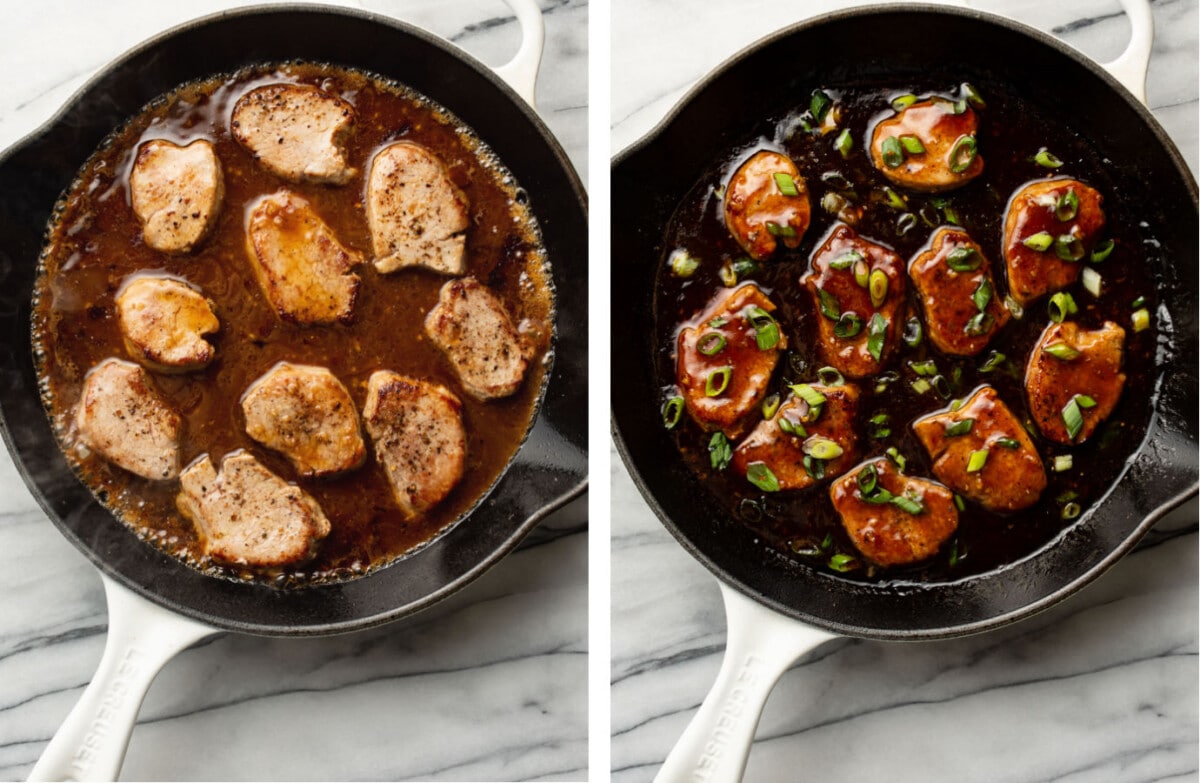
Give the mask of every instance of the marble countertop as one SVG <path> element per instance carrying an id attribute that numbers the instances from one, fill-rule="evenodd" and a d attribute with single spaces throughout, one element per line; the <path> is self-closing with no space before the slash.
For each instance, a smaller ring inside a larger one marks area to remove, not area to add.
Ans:
<path id="1" fill-rule="evenodd" d="M 1136 549 L 1094 584 L 1053 609 L 1002 630 L 958 640 L 913 645 L 844 639 L 825 645 L 785 673 L 766 706 L 746 770 L 747 781 L 1071 781 L 1075 783 L 1197 780 L 1197 505 L 1194 499 L 1159 523 Z M 613 450 L 612 486 L 611 779 L 623 783 L 650 781 L 715 679 L 725 642 L 725 622 L 717 582 L 707 570 L 684 552 L 648 509 Z M 612 28 L 612 150 L 617 152 L 646 133 L 702 75 L 754 40 L 809 15 L 845 6 L 828 0 L 793 3 L 753 0 L 735 3 L 694 0 L 614 0 Z M 1181 149 L 1194 174 L 1197 167 L 1197 3 L 1193 0 L 1153 2 L 1156 35 L 1147 89 L 1151 109 Z M 1004 13 L 1062 38 L 1099 61 L 1111 60 L 1122 49 L 1129 28 L 1116 1 L 971 0 L 970 7 Z"/>
<path id="2" fill-rule="evenodd" d="M 122 780 L 577 780 L 587 777 L 587 500 L 578 500 L 547 519 L 520 548 L 477 581 L 439 605 L 397 624 L 337 637 L 294 640 L 225 635 L 192 649 L 170 662 L 151 688 L 129 745 Z M 0 779 L 23 779 L 96 670 L 105 639 L 106 612 L 98 574 L 43 516 L 6 453 L 0 456 Z M 0 148 L 5 148 L 42 124 L 98 69 L 136 43 L 177 24 L 243 3 L 208 0 L 174 3 L 128 0 L 99 3 L 53 0 L 3 5 L 0 16 Z M 543 2 L 546 44 L 538 90 L 539 111 L 582 175 L 587 176 L 587 1 Z M 516 51 L 520 33 L 512 13 L 501 0 L 367 0 L 335 3 L 402 19 L 450 39 L 488 65 L 500 65 Z"/>

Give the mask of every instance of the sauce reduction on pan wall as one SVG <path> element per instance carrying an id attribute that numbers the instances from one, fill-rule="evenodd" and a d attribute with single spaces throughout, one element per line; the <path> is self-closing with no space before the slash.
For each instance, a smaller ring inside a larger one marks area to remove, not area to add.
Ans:
<path id="1" fill-rule="evenodd" d="M 183 86 L 155 101 L 102 143 L 58 206 L 43 255 L 34 308 L 34 348 L 44 398 L 57 438 L 79 475 L 100 501 L 144 540 L 210 574 L 237 578 L 269 579 L 282 586 L 348 579 L 385 564 L 428 542 L 464 515 L 497 480 L 529 430 L 546 375 L 553 331 L 553 291 L 539 232 L 519 185 L 481 140 L 441 107 L 398 83 L 356 70 L 312 63 L 290 63 L 251 68 Z M 319 503 L 333 525 L 313 561 L 276 573 L 251 574 L 204 559 L 193 527 L 174 507 L 179 481 L 150 482 L 119 469 L 74 443 L 72 420 L 84 375 L 107 356 L 126 357 L 113 298 L 126 278 L 147 272 L 184 278 L 215 302 L 222 329 L 212 338 L 217 357 L 205 370 L 177 375 L 152 374 L 157 387 L 184 420 L 183 465 L 208 452 L 215 461 L 238 448 L 250 451 L 273 473 L 297 483 Z M 468 457 L 462 481 L 443 502 L 413 520 L 403 518 L 368 438 L 366 465 L 330 479 L 298 479 L 287 459 L 249 439 L 239 401 L 246 388 L 277 362 L 325 365 L 344 383 L 361 412 L 369 374 L 382 368 L 445 385 L 461 398 Z M 415 141 L 437 153 L 470 203 L 471 224 L 467 232 L 467 271 L 499 296 L 536 354 L 522 386 L 513 396 L 483 403 L 464 393 L 452 369 L 423 331 L 424 316 L 436 303 L 445 277 L 419 269 L 380 275 L 369 262 L 373 255 L 364 211 L 365 179 L 375 150 L 400 139 Z M 286 187 L 307 199 L 344 245 L 367 259 L 353 271 L 363 278 L 351 325 L 302 327 L 280 321 L 261 293 L 245 248 L 245 209 L 255 198 Z M 229 134 L 229 115 L 238 97 L 255 87 L 280 82 L 312 84 L 353 104 L 358 121 L 345 149 L 357 173 L 345 186 L 288 183 L 266 172 Z M 168 257 L 145 246 L 129 202 L 128 177 L 139 142 L 161 137 L 182 144 L 202 137 L 213 143 L 224 168 L 225 198 L 215 231 L 192 254 Z"/>
<path id="2" fill-rule="evenodd" d="M 697 316 L 722 287 L 721 266 L 746 255 L 723 226 L 721 192 L 738 165 L 759 149 L 772 149 L 790 156 L 807 182 L 813 220 L 797 250 L 780 249 L 753 273 L 739 278 L 757 283 L 779 308 L 775 315 L 789 343 L 771 382 L 770 392 L 787 394 L 786 384 L 813 382 L 822 363 L 815 341 L 817 312 L 799 280 L 809 266 L 809 258 L 838 219 L 820 206 L 825 194 L 836 193 L 861 211 L 855 230 L 863 237 L 895 249 L 906 262 L 922 249 L 938 226 L 960 224 L 980 246 L 991 264 L 999 298 L 1007 293 L 1002 250 L 1003 217 L 1009 196 L 1028 182 L 1055 176 L 1071 176 L 1101 191 L 1107 220 L 1105 236 L 1115 241 L 1115 251 L 1094 268 L 1103 275 L 1102 296 L 1095 298 L 1079 282 L 1068 288 L 1080 308 L 1072 320 L 1093 329 L 1109 319 L 1125 327 L 1125 391 L 1116 410 L 1089 441 L 1068 448 L 1051 443 L 1034 430 L 1033 439 L 1048 471 L 1049 484 L 1036 506 L 1012 515 L 993 514 L 968 501 L 957 531 L 933 560 L 880 572 L 861 563 L 829 501 L 829 480 L 806 490 L 770 493 L 759 490 L 739 474 L 711 469 L 708 436 L 685 413 L 672 433 L 686 464 L 728 519 L 751 528 L 772 552 L 804 566 L 828 569 L 833 554 L 851 555 L 857 561 L 841 576 L 861 580 L 948 581 L 999 568 L 1049 544 L 1070 525 L 1061 512 L 1067 501 L 1081 504 L 1084 513 L 1105 494 L 1141 441 L 1152 410 L 1154 370 L 1159 351 L 1159 330 L 1170 328 L 1159 311 L 1155 280 L 1145 271 L 1156 267 L 1159 249 L 1145 215 L 1118 190 L 1107 171 L 1108 163 L 1082 132 L 1042 115 L 1001 84 L 972 78 L 987 104 L 979 113 L 978 149 L 986 164 L 981 177 L 961 188 L 941 194 L 921 194 L 895 186 L 871 166 L 866 147 L 875 124 L 891 114 L 890 101 L 903 94 L 938 94 L 957 100 L 959 85 L 942 83 L 817 85 L 841 105 L 839 129 L 824 135 L 806 132 L 801 124 L 809 93 L 797 91 L 798 107 L 748 126 L 740 144 L 701 175 L 674 212 L 664 235 L 654 297 L 656 366 L 664 394 L 658 405 L 675 394 L 675 344 L 680 326 Z M 906 458 L 908 475 L 932 477 L 931 462 L 910 428 L 911 421 L 965 397 L 982 384 L 991 384 L 1023 423 L 1030 420 L 1022 382 L 1025 362 L 1035 341 L 1049 322 L 1045 296 L 1025 308 L 1024 318 L 1010 320 L 978 357 L 958 358 L 939 353 L 925 336 L 916 349 L 901 343 L 880 371 L 897 377 L 880 393 L 873 378 L 861 381 L 859 426 L 862 460 L 880 457 L 893 446 Z M 952 387 L 950 397 L 913 391 L 910 362 L 933 359 Z M 680 247 L 702 262 L 690 278 L 672 274 L 670 255 Z M 1133 301 L 1140 296 L 1151 314 L 1151 328 L 1137 333 L 1129 327 Z M 880 412 L 890 415 L 890 436 L 870 438 L 868 420 Z M 855 144 L 846 159 L 834 147 L 840 130 L 849 129 Z M 1052 171 L 1033 161 L 1043 147 L 1064 162 Z M 980 370 L 993 350 L 1007 355 L 1007 361 L 989 373 Z M 1071 453 L 1073 469 L 1055 473 L 1052 457 Z M 885 185 L 902 194 L 908 202 L 899 208 L 887 204 Z M 909 284 L 907 317 L 920 314 L 913 286 Z M 916 222 L 905 232 L 899 220 L 907 212 Z"/>

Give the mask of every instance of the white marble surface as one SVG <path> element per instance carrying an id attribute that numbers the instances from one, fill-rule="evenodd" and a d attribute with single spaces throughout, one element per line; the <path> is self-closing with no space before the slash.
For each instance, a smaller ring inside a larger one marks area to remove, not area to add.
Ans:
<path id="1" fill-rule="evenodd" d="M 518 551 L 459 594 L 408 621 L 365 632 L 324 639 L 278 640 L 227 635 L 188 651 L 170 663 L 150 690 L 121 775 L 127 780 L 577 780 L 587 777 L 587 504 L 578 501 L 547 520 Z M 23 779 L 93 673 L 103 648 L 106 614 L 98 576 L 86 560 L 45 520 L 5 453 L 0 458 L 0 779 Z M 0 146 L 7 147 L 46 120 L 91 74 L 131 46 L 175 24 L 241 3 L 207 0 L 182 3 L 124 0 L 100 3 L 53 1 L 0 4 Z M 582 173 L 586 173 L 587 0 L 542 1 L 548 42 L 537 96 L 541 114 Z M 500 0 L 367 0 L 342 4 L 408 20 L 450 39 L 489 65 L 500 65 L 515 52 L 519 36 L 513 15 Z"/>
<path id="2" fill-rule="evenodd" d="M 1001 631 L 954 641 L 912 644 L 841 640 L 824 646 L 785 673 L 767 705 L 747 767 L 746 781 L 1069 781 L 1073 783 L 1197 780 L 1197 506 L 1194 499 L 1153 529 L 1140 546 L 1096 583 L 1050 611 Z M 691 717 L 718 672 L 726 626 L 715 579 L 667 534 L 642 500 L 615 451 L 612 455 L 612 781 L 649 781 Z M 752 0 L 736 3 L 689 0 L 614 0 L 612 30 L 612 149 L 616 152 L 639 138 L 707 71 L 756 39 L 802 17 L 844 5 L 826 0 L 798 3 Z M 1150 105 L 1195 172 L 1197 162 L 1197 3 L 1193 0 L 1166 0 L 1152 4 L 1157 30 L 1148 88 Z M 1115 1 L 972 0 L 971 7 L 1005 13 L 1060 36 L 1098 60 L 1110 60 L 1121 50 L 1128 28 Z"/>

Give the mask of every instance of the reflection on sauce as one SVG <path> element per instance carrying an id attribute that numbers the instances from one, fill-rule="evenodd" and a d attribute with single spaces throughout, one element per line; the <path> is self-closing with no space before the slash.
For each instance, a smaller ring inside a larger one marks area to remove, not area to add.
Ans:
<path id="1" fill-rule="evenodd" d="M 260 292 L 245 247 L 246 208 L 254 201 L 285 186 L 307 199 L 344 245 L 371 259 L 371 244 L 363 208 L 366 172 L 376 150 L 403 137 L 437 152 L 471 203 L 467 271 L 499 295 L 541 358 L 548 358 L 553 330 L 553 293 L 537 228 L 516 182 L 485 145 L 448 113 L 405 87 L 361 72 L 311 63 L 257 68 L 183 87 L 156 101 L 116 133 L 85 165 L 65 200 L 43 256 L 44 269 L 35 293 L 35 350 L 47 405 L 57 436 L 85 483 L 138 536 L 203 570 L 216 575 L 294 585 L 351 578 L 392 561 L 428 541 L 465 514 L 496 481 L 528 431 L 545 378 L 546 361 L 534 361 L 523 385 L 511 398 L 482 403 L 463 393 L 451 368 L 423 333 L 423 317 L 434 305 L 445 278 L 422 270 L 380 276 L 368 262 L 354 269 L 363 281 L 351 324 L 307 328 L 280 321 Z M 174 507 L 178 482 L 151 483 L 132 476 L 77 447 L 70 422 L 85 372 L 104 358 L 124 355 L 113 298 L 130 277 L 151 274 L 183 278 L 216 302 L 222 330 L 212 338 L 217 357 L 204 371 L 154 378 L 159 388 L 185 420 L 184 465 L 208 453 L 215 461 L 239 448 L 249 450 L 277 475 L 296 482 L 319 502 L 334 526 L 315 560 L 280 575 L 241 573 L 204 560 L 193 529 Z M 370 456 L 364 468 L 326 480 L 299 479 L 286 459 L 249 439 L 238 399 L 253 381 L 281 361 L 326 366 L 344 383 L 361 411 L 370 373 L 386 368 L 444 385 L 460 395 L 468 438 L 466 476 L 449 497 L 432 511 L 409 521 L 399 512 L 381 466 Z M 263 170 L 229 134 L 229 116 L 237 97 L 258 86 L 281 81 L 316 85 L 354 105 L 359 119 L 346 151 L 358 174 L 343 187 L 286 183 Z M 224 167 L 226 200 L 213 234 L 191 256 L 167 257 L 145 247 L 129 203 L 128 178 L 138 143 L 161 137 L 183 144 L 200 137 L 213 142 Z"/>

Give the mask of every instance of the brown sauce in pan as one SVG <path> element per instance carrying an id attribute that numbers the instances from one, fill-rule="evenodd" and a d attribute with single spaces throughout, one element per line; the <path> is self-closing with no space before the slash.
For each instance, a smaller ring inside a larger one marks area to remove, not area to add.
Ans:
<path id="1" fill-rule="evenodd" d="M 517 183 L 479 138 L 449 113 L 406 87 L 370 74 L 312 62 L 258 67 L 184 86 L 157 100 L 110 137 L 86 164 L 59 206 L 43 255 L 34 311 L 34 345 L 47 408 L 59 441 L 78 473 L 99 499 L 142 539 L 204 571 L 226 577 L 267 580 L 283 587 L 351 578 L 389 563 L 431 540 L 466 513 L 496 481 L 528 432 L 543 385 L 553 329 L 553 296 L 538 229 Z M 127 278 L 148 272 L 183 277 L 215 302 L 222 329 L 213 339 L 217 357 L 205 370 L 177 375 L 151 373 L 158 388 L 184 418 L 183 465 L 208 452 L 216 464 L 225 454 L 246 448 L 274 473 L 298 484 L 316 499 L 332 523 L 332 533 L 320 543 L 315 560 L 274 573 L 254 573 L 215 564 L 204 557 L 193 526 L 174 507 L 179 481 L 151 482 L 126 472 L 75 444 L 72 418 L 86 371 L 108 356 L 127 358 L 117 323 L 114 296 Z M 368 459 L 364 467 L 332 479 L 299 480 L 287 459 L 248 438 L 239 401 L 245 389 L 272 366 L 283 361 L 326 366 L 345 384 L 361 412 L 369 374 L 381 368 L 440 383 L 461 397 L 467 440 L 465 476 L 449 497 L 426 513 L 408 521 L 401 515 L 366 432 Z M 424 270 L 405 270 L 387 275 L 376 273 L 364 209 L 365 179 L 373 152 L 398 138 L 415 141 L 435 151 L 470 202 L 471 225 L 467 233 L 467 271 L 498 294 L 536 353 L 520 389 L 511 397 L 481 403 L 465 393 L 448 362 L 424 334 L 423 321 L 447 278 Z M 285 186 L 307 199 L 343 244 L 368 260 L 354 270 L 362 280 L 352 324 L 304 328 L 280 321 L 261 293 L 247 257 L 244 227 L 246 204 Z M 257 86 L 279 82 L 310 83 L 351 103 L 357 112 L 356 128 L 347 146 L 348 160 L 359 172 L 344 186 L 289 183 L 266 172 L 229 134 L 229 115 L 238 97 Z M 191 255 L 165 256 L 145 246 L 129 201 L 128 176 L 138 144 L 157 137 L 183 143 L 203 137 L 213 143 L 223 166 L 226 192 L 216 229 Z"/>
<path id="2" fill-rule="evenodd" d="M 829 502 L 829 480 L 803 491 L 763 493 L 737 473 L 713 471 L 708 450 L 709 436 L 684 414 L 672 432 L 682 456 L 725 517 L 748 526 L 771 552 L 805 566 L 837 571 L 845 578 L 878 581 L 950 581 L 1004 566 L 1049 545 L 1103 497 L 1141 441 L 1152 412 L 1159 330 L 1171 328 L 1159 311 L 1154 270 L 1164 262 L 1146 217 L 1115 185 L 1102 154 L 1087 137 L 1055 118 L 1042 115 L 1001 84 L 975 83 L 988 105 L 979 111 L 979 150 L 986 162 L 982 175 L 962 188 L 941 194 L 922 194 L 891 185 L 870 163 L 865 145 L 876 122 L 891 114 L 890 100 L 907 93 L 958 98 L 958 84 L 810 86 L 823 88 L 841 107 L 838 130 L 823 136 L 806 132 L 799 123 L 809 97 L 793 111 L 747 124 L 747 136 L 699 177 L 666 226 L 654 301 L 656 363 L 662 386 L 662 403 L 675 394 L 675 349 L 677 330 L 699 314 L 722 287 L 721 266 L 746 255 L 723 226 L 721 191 L 740 163 L 761 148 L 788 153 L 806 180 L 812 204 L 812 222 L 797 250 L 783 249 L 737 281 L 755 281 L 779 308 L 776 316 L 788 341 L 768 391 L 786 396 L 788 384 L 813 381 L 822 363 L 815 342 L 817 313 L 799 280 L 836 217 L 820 205 L 827 193 L 839 193 L 862 212 L 855 230 L 863 237 L 895 249 L 907 263 L 926 244 L 936 227 L 952 223 L 945 208 L 985 251 L 1001 298 L 1007 293 L 1002 250 L 1003 218 L 1008 198 L 1027 182 L 1049 176 L 1070 176 L 1094 187 L 1103 195 L 1107 224 L 1104 235 L 1116 242 L 1112 254 L 1094 268 L 1104 276 L 1101 298 L 1092 297 L 1079 282 L 1068 288 L 1080 309 L 1072 319 L 1091 329 L 1109 319 L 1125 327 L 1125 390 L 1115 411 L 1088 442 L 1068 448 L 1033 433 L 1034 442 L 1046 466 L 1049 483 L 1036 506 L 1009 516 L 991 513 L 968 501 L 957 531 L 934 558 L 911 566 L 877 570 L 862 561 Z M 1048 322 L 1046 296 L 1025 307 L 1024 318 L 1010 320 L 978 357 L 957 358 L 939 353 L 925 336 L 916 349 L 902 343 L 881 370 L 897 378 L 878 393 L 874 379 L 863 380 L 859 424 L 863 460 L 882 456 L 892 446 L 906 459 L 908 475 L 933 478 L 930 460 L 908 425 L 914 420 L 969 395 L 978 385 L 991 384 L 1023 423 L 1030 420 L 1023 384 L 1025 360 Z M 910 362 L 933 359 L 952 387 L 949 397 L 913 391 Z M 702 262 L 686 280 L 671 273 L 670 256 L 680 247 Z M 1151 327 L 1137 334 L 1130 328 L 1133 301 L 1140 296 L 1151 315 Z M 890 436 L 870 438 L 868 419 L 881 412 L 890 415 Z M 855 147 L 845 160 L 833 146 L 839 130 L 849 128 Z M 1032 160 L 1045 147 L 1065 163 L 1053 172 Z M 1004 353 L 1009 360 L 992 373 L 979 370 L 993 350 Z M 904 195 L 908 204 L 899 210 L 884 203 L 884 185 Z M 1071 453 L 1072 469 L 1055 473 L 1052 458 Z M 1079 503 L 1083 514 L 1073 522 L 1062 517 L 1067 502 Z M 908 317 L 921 314 L 913 285 L 908 285 Z M 904 212 L 916 223 L 904 232 L 897 223 Z"/>

